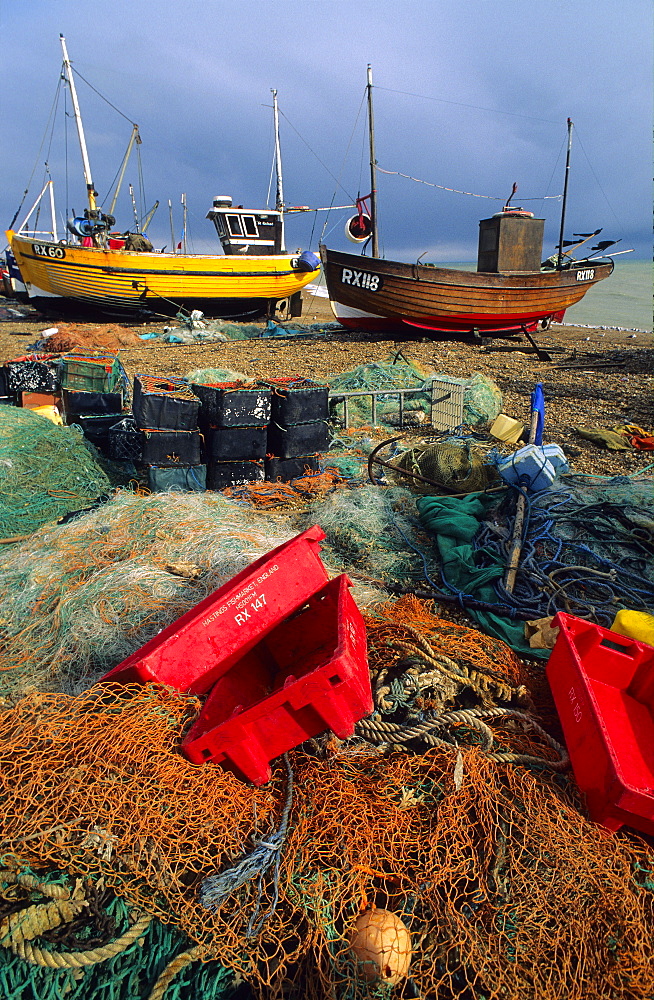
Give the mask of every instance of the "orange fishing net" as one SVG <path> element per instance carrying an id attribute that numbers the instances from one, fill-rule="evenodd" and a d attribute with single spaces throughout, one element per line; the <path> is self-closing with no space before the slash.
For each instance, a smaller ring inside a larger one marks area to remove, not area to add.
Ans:
<path id="1" fill-rule="evenodd" d="M 375 614 L 365 614 L 371 671 L 387 663 L 392 653 L 390 645 L 400 635 L 409 636 L 411 628 L 427 637 L 435 652 L 442 652 L 461 663 L 465 662 L 471 667 L 493 671 L 511 684 L 530 683 L 533 674 L 510 648 L 506 643 L 453 620 L 441 617 L 438 613 L 437 603 L 419 599 L 410 594 L 396 600 L 391 600 L 378 607 Z"/>
<path id="2" fill-rule="evenodd" d="M 57 332 L 47 338 L 48 349 L 54 352 L 66 352 L 77 347 L 117 350 L 124 346 L 140 345 L 144 344 L 135 330 L 113 324 L 91 325 L 72 323 L 57 323 Z"/>
<path id="3" fill-rule="evenodd" d="M 214 914 L 197 902 L 201 881 L 252 851 L 252 834 L 265 835 L 278 823 L 285 796 L 285 770 L 278 766 L 271 784 L 255 790 L 215 765 L 192 766 L 179 755 L 179 741 L 198 709 L 196 700 L 164 688 L 105 685 L 78 696 L 33 693 L 0 714 L 0 781 L 3 866 L 67 870 L 70 877 L 97 876 L 136 907 L 173 923 L 225 967 L 240 971 L 259 997 L 364 998 L 379 994 L 352 959 L 347 940 L 357 915 L 370 904 L 395 912 L 409 929 L 414 949 L 407 983 L 397 987 L 397 995 L 479 1000 L 483 997 L 543 1000 L 649 997 L 654 989 L 652 850 L 626 835 L 608 837 L 581 817 L 573 786 L 564 778 L 491 763 L 478 749 L 383 753 L 358 740 L 290 754 L 295 793 L 277 888 L 270 872 L 264 877 L 261 897 L 256 879 L 239 888 Z M 265 914 L 278 891 L 278 904 L 257 938 L 248 937 L 248 925 L 257 906 Z"/>
<path id="4" fill-rule="evenodd" d="M 329 468 L 322 472 L 304 475 L 289 482 L 255 481 L 222 490 L 223 494 L 229 498 L 242 500 L 259 509 L 290 508 L 304 508 L 309 501 L 313 501 L 332 491 L 337 487 L 346 485 L 346 478 L 337 469 Z"/>

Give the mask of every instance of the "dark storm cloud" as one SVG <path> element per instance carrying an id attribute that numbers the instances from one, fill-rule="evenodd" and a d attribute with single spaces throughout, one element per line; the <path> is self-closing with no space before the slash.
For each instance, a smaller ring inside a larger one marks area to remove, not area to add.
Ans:
<path id="1" fill-rule="evenodd" d="M 393 0 L 236 0 L 201 2 L 37 0 L 22 5 L 3 0 L 0 11 L 5 93 L 2 109 L 4 148 L 0 202 L 3 226 L 9 224 L 37 161 L 30 203 L 38 192 L 46 157 L 56 178 L 57 202 L 65 201 L 62 145 L 41 148 L 61 64 L 59 33 L 64 33 L 75 68 L 123 114 L 140 125 L 146 207 L 162 202 L 150 231 L 160 244 L 170 242 L 167 201 L 173 202 L 177 228 L 181 224 L 180 195 L 187 193 L 190 232 L 197 250 L 213 246 L 211 224 L 203 219 L 214 195 L 231 194 L 236 202 L 261 207 L 267 200 L 272 157 L 271 86 L 279 91 L 286 201 L 293 204 L 336 205 L 370 190 L 362 102 L 367 62 L 373 65 L 379 166 L 450 187 L 506 199 L 515 180 L 520 187 L 513 201 L 561 192 L 567 115 L 575 122 L 568 220 L 570 232 L 597 229 L 648 257 L 651 245 L 650 131 L 651 119 L 651 26 L 648 0 L 596 0 L 592 4 L 563 0 L 432 0 L 428 3 Z M 478 221 L 502 207 L 498 202 L 457 195 L 384 174 L 378 178 L 382 244 L 389 255 L 439 260 L 475 259 Z M 130 124 L 77 81 L 96 187 L 104 195 L 110 188 L 129 138 Z M 321 213 L 288 222 L 288 246 L 315 244 L 324 231 L 327 243 L 343 247 L 345 212 L 330 218 Z M 68 208 L 83 209 L 85 196 L 73 130 L 69 134 Z M 547 246 L 558 238 L 558 201 L 524 203 L 547 220 Z M 119 226 L 129 227 L 133 212 L 126 196 L 121 200 Z M 125 179 L 137 186 L 136 170 L 130 166 Z"/>

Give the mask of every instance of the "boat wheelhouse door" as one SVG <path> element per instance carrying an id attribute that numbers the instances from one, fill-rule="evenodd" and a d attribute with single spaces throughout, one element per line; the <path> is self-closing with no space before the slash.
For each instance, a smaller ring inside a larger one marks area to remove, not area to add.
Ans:
<path id="1" fill-rule="evenodd" d="M 214 197 L 212 209 L 208 212 L 206 217 L 213 221 L 224 251 L 226 255 L 243 254 L 268 255 L 284 253 L 283 220 L 281 212 L 272 210 L 258 211 L 246 210 L 241 206 L 233 207 L 231 197 L 227 196 Z"/>

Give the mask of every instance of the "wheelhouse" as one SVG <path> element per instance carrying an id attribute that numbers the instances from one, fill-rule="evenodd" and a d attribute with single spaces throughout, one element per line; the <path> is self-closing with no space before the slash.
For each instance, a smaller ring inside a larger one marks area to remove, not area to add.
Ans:
<path id="1" fill-rule="evenodd" d="M 214 198 L 212 207 L 206 217 L 213 221 L 225 254 L 244 254 L 271 255 L 285 252 L 282 213 L 275 210 L 264 210 L 256 211 L 245 209 L 241 206 L 233 206 L 231 197 L 224 196 Z"/>

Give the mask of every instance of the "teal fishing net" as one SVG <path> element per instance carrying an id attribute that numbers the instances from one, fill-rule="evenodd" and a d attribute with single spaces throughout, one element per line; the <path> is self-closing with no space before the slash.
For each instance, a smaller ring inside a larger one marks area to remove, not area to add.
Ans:
<path id="1" fill-rule="evenodd" d="M 3 405 L 0 409 L 0 538 L 28 535 L 47 522 L 54 521 L 69 512 L 90 506 L 90 502 L 110 489 L 110 480 L 94 456 L 94 450 L 88 447 L 80 430 L 74 425 L 66 427 L 59 426 L 31 410 Z"/>
<path id="2" fill-rule="evenodd" d="M 654 603 L 654 481 L 649 477 L 600 477 L 565 475 L 550 489 L 526 497 L 526 511 L 518 572 L 512 593 L 504 585 L 514 518 L 515 492 L 503 497 L 476 493 L 464 498 L 424 497 L 417 500 L 421 521 L 434 536 L 442 567 L 433 585 L 463 599 L 470 597 L 504 607 L 506 615 L 471 609 L 470 613 L 488 633 L 504 639 L 516 652 L 529 652 L 522 627 L 509 619 L 515 610 L 535 620 L 563 611 L 610 628 L 617 611 L 622 608 L 652 612 Z M 530 654 L 546 660 L 550 651 L 533 649 Z"/>
<path id="3" fill-rule="evenodd" d="M 90 886 L 91 914 L 88 907 L 73 923 L 46 933 L 38 938 L 38 949 L 46 955 L 96 952 L 97 962 L 81 967 L 62 963 L 63 968 L 53 968 L 26 960 L 14 952 L 5 936 L 0 957 L 0 995 L 9 1000 L 97 1000 L 130 1000 L 165 997 L 169 1000 L 185 1000 L 191 996 L 205 1000 L 227 1000 L 234 995 L 237 987 L 235 975 L 216 961 L 201 963 L 191 950 L 192 943 L 174 927 L 153 917 L 138 937 L 112 956 L 106 947 L 122 936 L 130 927 L 130 908 L 125 900 L 94 888 L 91 882 Z M 37 890 L 27 893 L 10 882 L 10 890 L 3 886 L 4 905 L 43 906 L 50 899 Z M 65 873 L 51 872 L 45 876 L 23 868 L 21 875 L 31 875 L 35 883 L 64 890 L 69 883 Z"/>
<path id="4" fill-rule="evenodd" d="M 326 329 L 325 324 L 299 325 L 285 326 L 270 320 L 266 323 L 243 323 L 188 317 L 179 327 L 165 327 L 160 338 L 169 343 L 207 343 L 271 338 L 318 337 L 322 336 Z M 330 327 L 340 328 L 339 324 L 326 324 Z"/>

